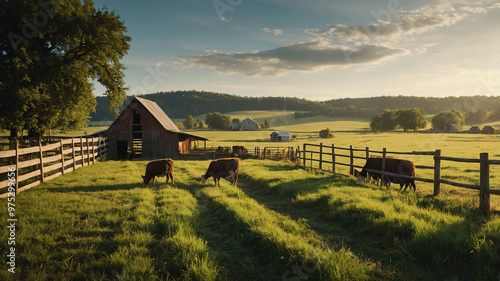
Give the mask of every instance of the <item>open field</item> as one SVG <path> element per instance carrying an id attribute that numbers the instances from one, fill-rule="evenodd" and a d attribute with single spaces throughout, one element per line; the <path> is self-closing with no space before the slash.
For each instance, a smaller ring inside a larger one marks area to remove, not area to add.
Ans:
<path id="1" fill-rule="evenodd" d="M 0 280 L 279 280 L 287 279 L 344 280 L 499 280 L 497 267 L 500 262 L 500 218 L 497 213 L 486 219 L 475 208 L 476 196 L 466 196 L 457 200 L 457 194 L 446 193 L 436 198 L 422 194 L 383 189 L 369 183 L 358 183 L 351 177 L 304 169 L 286 163 L 263 160 L 242 160 L 238 187 L 231 187 L 227 181 L 221 182 L 222 188 L 214 188 L 212 180 L 203 186 L 198 180 L 210 161 L 177 161 L 175 167 L 175 185 L 165 184 L 163 177 L 154 185 L 144 186 L 139 180 L 147 161 L 106 161 L 82 168 L 22 193 L 16 199 L 16 215 L 18 219 L 16 234 L 16 275 L 8 273 L 4 262 L 0 274 Z M 7 255 L 7 243 L 1 243 L 0 253 Z M 0 211 L 0 220 L 6 221 L 8 213 Z M 491 203 L 498 207 L 498 200 Z"/>

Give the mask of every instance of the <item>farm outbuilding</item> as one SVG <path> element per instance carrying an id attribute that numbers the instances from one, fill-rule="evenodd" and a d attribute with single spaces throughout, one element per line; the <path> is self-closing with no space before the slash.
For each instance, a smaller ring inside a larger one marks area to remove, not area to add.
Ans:
<path id="1" fill-rule="evenodd" d="M 277 132 L 274 132 L 270 134 L 270 137 L 271 141 L 290 141 L 290 132 L 288 131 L 281 131 Z"/>
<path id="2" fill-rule="evenodd" d="M 469 133 L 475 134 L 479 134 L 481 131 L 479 127 L 480 126 L 472 126 L 469 131 Z"/>
<path id="3" fill-rule="evenodd" d="M 189 154 L 191 147 L 191 142 L 196 141 L 204 141 L 206 147 L 206 138 L 201 137 L 181 132 L 178 128 L 162 109 L 154 102 L 143 98 L 135 97 L 112 124 L 103 134 L 108 138 L 110 149 L 116 158 L 123 159 L 127 159 L 131 157 L 139 157 L 155 159 L 159 158 L 174 157 L 180 154 Z"/>
<path id="4" fill-rule="evenodd" d="M 445 124 L 442 128 L 442 130 L 446 133 L 456 133 L 457 131 L 457 126 L 453 124 Z"/>
<path id="5" fill-rule="evenodd" d="M 481 132 L 483 134 L 495 134 L 495 128 L 492 126 L 487 126 L 483 127 L 483 128 Z"/>
<path id="6" fill-rule="evenodd" d="M 242 131 L 254 131 L 259 130 L 261 129 L 259 125 L 256 121 L 251 118 L 247 117 L 249 118 L 246 118 L 242 121 L 239 124 L 239 130 Z"/>

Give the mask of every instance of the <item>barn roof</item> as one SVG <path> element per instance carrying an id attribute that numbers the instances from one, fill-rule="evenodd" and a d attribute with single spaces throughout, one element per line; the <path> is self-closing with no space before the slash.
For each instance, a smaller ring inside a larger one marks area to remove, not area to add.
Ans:
<path id="1" fill-rule="evenodd" d="M 178 133 L 182 133 L 174 123 L 158 105 L 156 102 L 141 98 L 137 97 L 133 98 L 136 100 L 140 103 L 155 117 L 165 130 Z"/>
<path id="2" fill-rule="evenodd" d="M 245 121 L 248 120 L 251 122 L 252 122 L 258 125 L 258 122 L 257 122 L 251 118 L 249 117 L 246 118 L 240 122 L 240 124 Z"/>

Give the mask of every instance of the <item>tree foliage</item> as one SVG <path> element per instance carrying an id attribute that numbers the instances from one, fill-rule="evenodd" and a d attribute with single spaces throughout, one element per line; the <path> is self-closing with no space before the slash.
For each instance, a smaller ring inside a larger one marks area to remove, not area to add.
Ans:
<path id="1" fill-rule="evenodd" d="M 465 120 L 464 116 L 461 112 L 454 109 L 449 109 L 451 110 L 444 110 L 433 116 L 432 121 L 432 125 L 433 129 L 441 129 L 444 125 L 448 124 L 452 124 L 457 126 L 457 131 L 461 131 L 464 124 L 465 124 Z"/>
<path id="2" fill-rule="evenodd" d="M 373 117 L 370 126 L 371 130 L 376 131 L 386 131 L 393 130 L 397 128 L 402 128 L 406 131 L 411 130 L 416 130 L 421 129 L 426 127 L 427 123 L 424 111 L 419 108 L 405 108 L 396 110 L 384 109 L 380 114 Z"/>
<path id="3" fill-rule="evenodd" d="M 131 38 L 125 35 L 126 28 L 118 15 L 105 9 L 101 10 L 96 9 L 92 1 L 66 0 L 42 1 L 20 0 L 16 1 L 0 0 L 0 93 L 0 110 L 2 114 L 0 126 L 11 130 L 11 139 L 15 138 L 18 132 L 27 128 L 32 136 L 41 136 L 50 128 L 57 127 L 64 130 L 80 128 L 86 125 L 91 111 L 95 110 L 96 101 L 92 91 L 93 87 L 91 80 L 96 81 L 105 86 L 109 109 L 117 112 L 125 97 L 123 66 L 120 61 L 127 52 Z"/>
<path id="4" fill-rule="evenodd" d="M 465 112 L 472 106 L 476 108 L 483 108 L 490 111 L 500 108 L 500 96 L 449 97 L 439 98 L 433 97 L 387 96 L 364 98 L 348 98 L 325 101 L 313 101 L 305 99 L 285 97 L 249 97 L 203 91 L 193 91 L 176 91 L 155 93 L 141 96 L 147 99 L 154 101 L 172 118 L 183 118 L 188 114 L 195 116 L 217 111 L 223 113 L 235 111 L 265 110 L 276 111 L 289 110 L 296 111 L 294 118 L 300 118 L 321 115 L 336 117 L 352 117 L 371 118 L 379 114 L 385 109 L 395 110 L 403 108 L 422 108 L 426 114 L 435 114 L 443 110 L 447 110 L 451 108 Z M 107 99 L 98 97 L 97 112 L 91 114 L 93 120 L 114 120 L 115 118 L 106 107 Z"/>
<path id="5" fill-rule="evenodd" d="M 221 130 L 229 129 L 231 125 L 231 117 L 227 115 L 223 114 L 219 112 L 215 112 L 213 113 L 208 113 L 206 116 L 206 123 L 208 127 L 208 128 L 213 129 L 223 129 Z"/>
<path id="6" fill-rule="evenodd" d="M 194 119 L 192 115 L 187 115 L 185 120 L 184 123 L 184 127 L 187 129 L 191 129 L 195 127 L 195 123 Z"/>
<path id="7" fill-rule="evenodd" d="M 412 130 L 415 131 L 419 129 L 425 128 L 427 125 L 427 120 L 425 114 L 423 110 L 419 108 L 412 108 L 410 109 L 402 109 L 396 110 L 395 115 L 395 122 L 397 126 L 404 129 L 404 131 Z"/>
<path id="8" fill-rule="evenodd" d="M 482 108 L 484 109 L 478 109 L 477 111 L 471 110 L 466 113 L 466 119 L 467 123 L 474 124 L 480 124 L 484 122 L 488 119 L 489 113 L 486 109 Z"/>
<path id="9" fill-rule="evenodd" d="M 373 117 L 371 123 L 370 121 L 370 126 L 371 130 L 376 131 L 387 131 L 392 130 L 396 128 L 396 124 L 395 120 L 396 116 L 395 112 L 389 109 L 385 109 L 378 115 Z"/>

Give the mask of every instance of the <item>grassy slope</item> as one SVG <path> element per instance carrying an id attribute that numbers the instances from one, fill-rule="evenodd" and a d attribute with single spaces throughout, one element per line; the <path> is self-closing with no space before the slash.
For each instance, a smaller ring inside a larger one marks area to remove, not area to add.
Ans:
<path id="1" fill-rule="evenodd" d="M 445 194 L 437 198 L 417 194 L 381 189 L 373 185 L 356 183 L 349 177 L 307 170 L 272 161 L 244 160 L 241 164 L 241 177 L 237 189 L 224 182 L 221 189 L 199 183 L 198 179 L 209 161 L 176 161 L 174 186 L 165 184 L 162 179 L 154 185 L 144 186 L 138 181 L 147 161 L 109 161 L 83 168 L 23 193 L 17 198 L 18 231 L 16 236 L 18 269 L 15 280 L 59 280 L 90 279 L 95 280 L 154 280 L 159 279 L 192 280 L 278 280 L 284 278 L 310 278 L 316 280 L 440 280 L 457 278 L 461 280 L 497 280 L 496 266 L 499 262 L 500 219 L 495 214 L 489 221 L 476 212 L 474 207 Z M 1 280 L 14 280 L 3 264 L 0 274 Z M 6 245 L 1 243 L 1 254 L 6 254 Z M 6 214 L 2 211 L 0 220 L 6 221 Z"/>

